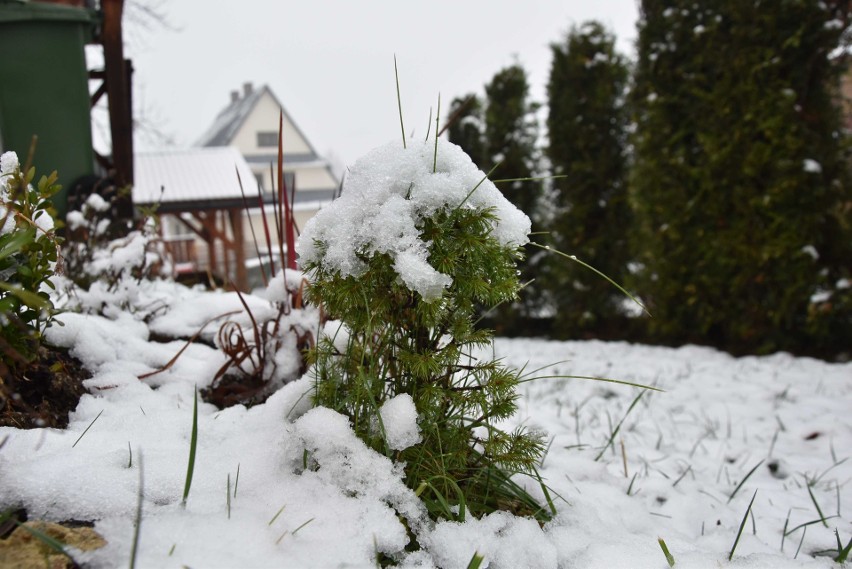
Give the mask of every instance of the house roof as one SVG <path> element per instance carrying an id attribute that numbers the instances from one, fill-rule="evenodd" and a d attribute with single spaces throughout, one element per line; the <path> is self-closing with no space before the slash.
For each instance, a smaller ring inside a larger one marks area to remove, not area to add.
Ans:
<path id="1" fill-rule="evenodd" d="M 237 207 L 243 207 L 243 191 L 250 200 L 255 199 L 259 191 L 255 177 L 242 155 L 235 147 L 208 147 L 135 153 L 133 200 L 135 204 L 160 204 L 160 212 Z"/>
<path id="2" fill-rule="evenodd" d="M 253 89 L 234 100 L 218 114 L 212 125 L 208 129 L 196 142 L 196 146 L 225 146 L 231 144 L 238 131 L 264 94 L 268 94 L 308 147 L 310 152 L 298 154 L 298 159 L 302 161 L 324 161 L 278 99 L 266 84 L 258 89 Z M 285 161 L 291 161 L 291 156 L 285 155 Z"/>

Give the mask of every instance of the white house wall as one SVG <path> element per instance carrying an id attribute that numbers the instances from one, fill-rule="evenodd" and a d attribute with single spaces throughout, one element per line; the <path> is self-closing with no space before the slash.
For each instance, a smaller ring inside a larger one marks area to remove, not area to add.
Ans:
<path id="1" fill-rule="evenodd" d="M 297 191 L 327 189 L 337 187 L 337 182 L 330 174 L 327 168 L 323 167 L 315 167 L 313 168 L 295 169 Z"/>
<path id="2" fill-rule="evenodd" d="M 231 142 L 232 145 L 240 149 L 244 156 L 257 155 L 277 155 L 277 146 L 261 147 L 257 146 L 257 132 L 278 132 L 280 108 L 276 104 L 273 97 L 266 91 L 256 103 L 253 111 L 249 114 Z M 282 130 L 284 154 L 299 154 L 312 152 L 311 148 L 294 126 L 285 115 Z"/>

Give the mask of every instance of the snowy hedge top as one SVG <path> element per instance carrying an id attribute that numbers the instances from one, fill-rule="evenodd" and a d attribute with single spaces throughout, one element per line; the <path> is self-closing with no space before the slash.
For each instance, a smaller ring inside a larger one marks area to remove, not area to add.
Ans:
<path id="1" fill-rule="evenodd" d="M 344 276 L 360 276 L 367 268 L 359 256 L 386 253 L 394 260 L 394 269 L 408 288 L 419 293 L 426 300 L 436 300 L 452 282 L 451 277 L 436 270 L 428 262 L 428 242 L 422 241 L 419 229 L 421 222 L 443 209 L 462 206 L 469 208 L 492 208 L 497 218 L 493 225 L 492 236 L 503 246 L 518 247 L 527 243 L 531 225 L 529 218 L 506 199 L 459 146 L 439 139 L 436 165 L 434 141 L 424 142 L 409 141 L 406 149 L 397 141 L 372 150 L 350 168 L 341 196 L 307 222 L 297 246 L 302 266 L 319 263 L 326 269 Z"/>

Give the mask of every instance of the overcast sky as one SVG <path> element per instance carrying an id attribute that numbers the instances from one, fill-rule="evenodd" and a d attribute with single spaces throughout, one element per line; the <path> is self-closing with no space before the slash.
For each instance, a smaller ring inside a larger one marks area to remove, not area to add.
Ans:
<path id="1" fill-rule="evenodd" d="M 440 92 L 444 117 L 452 98 L 471 92 L 481 93 L 486 82 L 502 68 L 518 60 L 528 72 L 533 100 L 543 101 L 550 62 L 550 44 L 560 40 L 572 25 L 596 18 L 616 33 L 620 50 L 633 57 L 638 0 L 307 0 L 299 2 L 276 0 L 248 0 L 212 3 L 207 0 L 169 0 L 159 6 L 174 30 L 156 26 L 145 29 L 129 21 L 128 55 L 134 59 L 135 111 L 174 139 L 175 146 L 191 146 L 229 101 L 229 93 L 246 83 L 268 84 L 317 151 L 347 165 L 372 148 L 400 136 L 393 63 L 397 57 L 406 131 L 425 136 L 430 107 L 436 108 Z M 158 144 L 137 138 L 137 149 L 150 149 Z"/>

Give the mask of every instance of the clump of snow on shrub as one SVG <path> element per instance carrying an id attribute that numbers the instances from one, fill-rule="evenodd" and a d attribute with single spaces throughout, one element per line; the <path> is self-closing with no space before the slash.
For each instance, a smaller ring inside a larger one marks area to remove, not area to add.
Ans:
<path id="1" fill-rule="evenodd" d="M 324 407 L 313 408 L 294 422 L 295 433 L 317 468 L 309 475 L 306 471 L 305 476 L 317 476 L 327 484 L 334 486 L 350 496 L 383 501 L 408 520 L 410 524 L 419 527 L 426 519 L 425 508 L 412 490 L 402 482 L 403 466 L 372 450 L 354 433 L 346 416 Z M 401 543 L 396 545 L 401 549 L 407 542 L 404 530 L 399 524 Z"/>
<path id="2" fill-rule="evenodd" d="M 0 219 L 3 223 L 0 234 L 5 234 L 13 231 L 16 227 L 15 217 L 9 214 L 6 204 L 12 197 L 9 192 L 9 181 L 19 170 L 21 166 L 17 154 L 13 151 L 9 151 L 0 155 Z M 42 212 L 41 214 L 37 214 L 32 221 L 35 226 L 45 234 L 51 231 L 55 226 L 52 216 Z M 32 189 L 32 185 L 28 185 L 28 190 Z"/>
<path id="3" fill-rule="evenodd" d="M 285 268 L 280 271 L 271 279 L 266 287 L 254 291 L 255 295 L 274 303 L 285 303 L 290 304 L 293 296 L 301 292 L 304 276 L 301 271 Z"/>
<path id="4" fill-rule="evenodd" d="M 419 232 L 424 219 L 432 217 L 440 210 L 460 207 L 493 209 L 497 219 L 493 223 L 492 236 L 502 245 L 516 247 L 527 243 L 531 225 L 529 218 L 510 203 L 482 173 L 461 148 L 443 140 L 438 140 L 436 162 L 434 142 L 409 142 L 405 149 L 398 140 L 373 150 L 357 161 L 350 170 L 340 198 L 322 210 L 306 224 L 297 247 L 303 265 L 322 260 L 325 266 L 343 276 L 361 277 L 367 266 L 363 258 L 387 253 L 393 260 L 395 270 L 406 287 L 417 292 L 427 301 L 438 299 L 453 280 L 429 264 L 428 253 L 429 242 L 423 240 Z"/>
<path id="5" fill-rule="evenodd" d="M 817 161 L 813 159 L 808 158 L 803 161 L 803 170 L 808 173 L 818 174 L 822 173 L 822 165 Z"/>
<path id="6" fill-rule="evenodd" d="M 380 409 L 380 414 L 388 446 L 393 450 L 403 450 L 420 442 L 422 438 L 417 423 L 417 411 L 412 397 L 408 393 L 403 393 L 385 402 Z"/>

